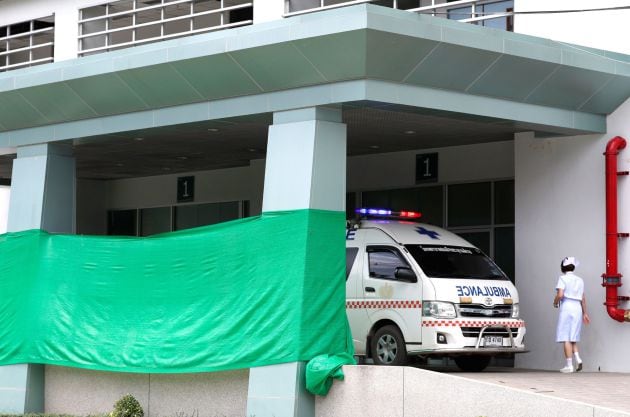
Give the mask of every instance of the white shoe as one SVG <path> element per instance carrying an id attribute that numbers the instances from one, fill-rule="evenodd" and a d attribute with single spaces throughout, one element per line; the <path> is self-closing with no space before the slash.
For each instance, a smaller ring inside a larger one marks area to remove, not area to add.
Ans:
<path id="1" fill-rule="evenodd" d="M 575 372 L 578 372 L 582 370 L 582 362 L 578 362 L 577 365 Z"/>
<path id="2" fill-rule="evenodd" d="M 574 371 L 572 366 L 566 366 L 558 371 L 560 371 L 562 373 L 573 373 Z"/>

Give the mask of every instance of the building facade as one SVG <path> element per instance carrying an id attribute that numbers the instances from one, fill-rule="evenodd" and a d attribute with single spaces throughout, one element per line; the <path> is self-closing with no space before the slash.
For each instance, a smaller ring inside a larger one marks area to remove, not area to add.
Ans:
<path id="1" fill-rule="evenodd" d="M 627 21 L 630 12 L 621 1 L 440 1 L 212 0 L 30 1 L 0 0 L 0 186 L 11 186 L 8 231 L 42 228 L 51 232 L 147 236 L 284 209 L 319 208 L 352 211 L 365 205 L 422 211 L 425 221 L 455 231 L 491 255 L 519 287 L 522 317 L 527 321 L 526 352 L 515 359 L 515 366 L 551 370 L 561 367 L 562 349 L 555 342 L 553 295 L 561 258 L 570 255 L 580 259 L 592 321 L 581 344 L 586 371 L 630 372 L 625 346 L 630 342 L 630 324 L 613 321 L 606 312 L 601 278 L 606 266 L 605 234 L 604 151 L 612 136 L 630 137 L 630 64 Z M 62 411 L 59 387 L 90 376 L 83 371 L 34 365 L 0 368 L 0 380 L 19 380 L 18 387 L 0 387 L 0 409 Z M 619 192 L 619 230 L 628 231 L 630 219 L 622 208 L 630 204 L 630 193 L 621 177 Z M 278 372 L 262 370 L 249 374 L 250 404 L 254 404 L 256 382 Z M 619 242 L 620 272 L 630 268 L 627 243 Z M 630 158 L 622 152 L 619 157 L 620 171 L 627 170 Z M 295 388 L 287 387 L 286 404 L 294 404 Z M 300 364 L 281 371 L 290 376 L 299 373 Z"/>

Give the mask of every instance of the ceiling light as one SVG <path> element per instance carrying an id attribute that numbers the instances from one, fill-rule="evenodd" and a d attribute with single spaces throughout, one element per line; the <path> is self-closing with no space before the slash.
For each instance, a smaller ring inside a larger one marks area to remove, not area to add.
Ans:
<path id="1" fill-rule="evenodd" d="M 255 148 L 248 148 L 246 149 L 247 151 L 252 153 L 259 152 L 259 149 Z"/>
<path id="2" fill-rule="evenodd" d="M 207 131 L 210 132 L 219 132 L 219 129 L 217 128 L 208 128 Z"/>
<path id="3" fill-rule="evenodd" d="M 117 168 L 118 167 L 121 167 L 125 165 L 122 163 L 116 163 Z"/>
<path id="4" fill-rule="evenodd" d="M 180 160 L 186 160 L 189 158 L 186 156 L 177 156 L 176 158 Z"/>
<path id="5" fill-rule="evenodd" d="M 136 141 L 142 141 L 145 139 L 142 137 L 137 137 L 133 139 Z"/>
<path id="6" fill-rule="evenodd" d="M 412 130 L 407 130 L 403 132 L 405 133 L 403 134 L 412 135 L 416 133 L 416 131 Z"/>
<path id="7" fill-rule="evenodd" d="M 170 171 L 172 169 L 169 167 L 163 167 L 162 170 L 166 171 Z"/>
<path id="8" fill-rule="evenodd" d="M 372 149 L 380 149 L 380 146 L 378 145 L 370 145 L 369 148 Z"/>

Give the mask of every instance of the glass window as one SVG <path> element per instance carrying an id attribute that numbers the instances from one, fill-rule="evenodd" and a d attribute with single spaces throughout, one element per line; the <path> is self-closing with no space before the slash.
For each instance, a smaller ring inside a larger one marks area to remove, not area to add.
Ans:
<path id="1" fill-rule="evenodd" d="M 474 248 L 434 245 L 405 245 L 418 264 L 427 276 L 438 278 L 486 279 L 493 280 L 497 279 L 504 280 L 508 279 L 492 261 L 478 249 Z"/>
<path id="2" fill-rule="evenodd" d="M 369 191 L 362 193 L 362 207 L 379 208 L 389 208 L 389 191 Z"/>
<path id="3" fill-rule="evenodd" d="M 227 12 L 229 17 L 225 23 L 233 23 L 251 20 L 253 20 L 253 7 L 247 7 L 246 8 L 234 9 Z"/>
<path id="4" fill-rule="evenodd" d="M 491 182 L 484 182 L 482 183 L 458 184 L 448 186 L 448 227 L 468 226 L 491 225 Z"/>
<path id="5" fill-rule="evenodd" d="M 465 6 L 467 7 L 462 7 L 458 8 L 448 9 L 447 14 L 447 18 L 450 19 L 455 20 L 459 20 L 471 18 L 472 14 L 472 7 L 470 6 Z"/>
<path id="6" fill-rule="evenodd" d="M 486 230 L 482 231 L 462 232 L 456 232 L 456 234 L 478 248 L 484 253 L 489 255 L 491 254 L 490 245 L 490 232 Z"/>
<path id="7" fill-rule="evenodd" d="M 408 263 L 402 258 L 397 250 L 393 248 L 377 247 L 367 247 L 369 266 L 369 276 L 373 278 L 389 279 L 394 280 L 396 279 L 396 268 L 409 268 Z"/>
<path id="8" fill-rule="evenodd" d="M 510 1 L 502 1 L 493 3 L 489 3 L 482 6 L 481 7 L 484 15 L 497 14 L 515 10 L 514 9 L 514 1 L 512 0 Z M 507 16 L 507 17 L 485 20 L 483 22 L 483 26 L 490 27 L 502 30 L 513 31 L 513 16 Z"/>
<path id="9" fill-rule="evenodd" d="M 356 216 L 355 209 L 356 211 L 356 193 L 352 192 L 350 193 L 346 193 L 346 219 L 354 219 Z"/>
<path id="10" fill-rule="evenodd" d="M 494 224 L 514 224 L 515 211 L 514 200 L 515 202 L 514 183 L 514 180 L 500 181 L 494 183 Z"/>
<path id="11" fill-rule="evenodd" d="M 178 206 L 175 207 L 175 225 L 174 230 L 180 230 L 223 222 L 240 218 L 239 204 L 238 200 L 233 202 L 214 203 Z"/>
<path id="12" fill-rule="evenodd" d="M 514 227 L 497 227 L 494 232 L 495 244 L 494 259 L 497 264 L 508 276 L 513 282 L 514 280 L 515 262 Z"/>
<path id="13" fill-rule="evenodd" d="M 137 236 L 136 225 L 137 210 L 133 209 L 134 210 L 114 210 L 108 211 L 108 235 L 129 236 Z"/>
<path id="14" fill-rule="evenodd" d="M 320 7 L 320 0 L 289 0 L 288 2 L 289 12 L 295 12 Z"/>
<path id="15" fill-rule="evenodd" d="M 171 229 L 171 207 L 159 207 L 157 208 L 149 208 L 140 210 L 140 236 L 148 236 L 161 233 L 169 232 Z"/>

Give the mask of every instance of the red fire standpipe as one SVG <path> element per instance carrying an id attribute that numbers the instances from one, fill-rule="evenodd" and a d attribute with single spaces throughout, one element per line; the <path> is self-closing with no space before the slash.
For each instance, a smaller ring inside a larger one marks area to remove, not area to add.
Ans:
<path id="1" fill-rule="evenodd" d="M 622 275 L 618 272 L 618 239 L 628 235 L 618 233 L 617 226 L 617 176 L 626 174 L 617 172 L 617 156 L 620 150 L 626 148 L 626 140 L 618 136 L 610 140 L 607 145 L 605 154 L 606 166 L 605 164 L 606 209 L 606 272 L 602 275 L 603 281 L 602 285 L 606 288 L 606 299 L 605 303 L 609 316 L 618 322 L 630 321 L 630 310 L 619 309 L 619 303 L 620 299 L 627 299 L 627 297 L 618 297 L 618 289 L 621 285 L 621 279 Z"/>

